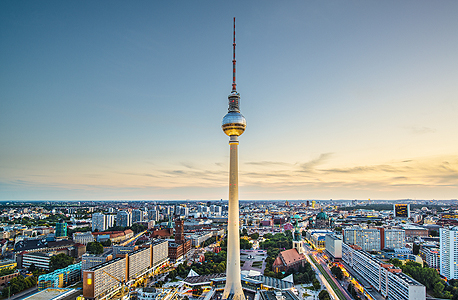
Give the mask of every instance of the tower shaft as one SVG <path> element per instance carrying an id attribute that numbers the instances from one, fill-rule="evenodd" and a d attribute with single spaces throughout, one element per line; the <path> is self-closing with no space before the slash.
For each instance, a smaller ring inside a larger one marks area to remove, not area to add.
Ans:
<path id="1" fill-rule="evenodd" d="M 229 196 L 228 229 L 228 234 L 226 276 L 226 283 L 222 298 L 223 299 L 227 299 L 230 295 L 232 300 L 245 300 L 245 296 L 242 289 L 241 282 L 240 250 L 239 216 L 238 182 L 238 136 L 230 136 L 230 159 L 229 182 Z"/>

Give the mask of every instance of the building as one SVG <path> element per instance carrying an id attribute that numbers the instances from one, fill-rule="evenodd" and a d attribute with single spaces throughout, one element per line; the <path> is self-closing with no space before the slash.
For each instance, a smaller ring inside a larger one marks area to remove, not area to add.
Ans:
<path id="1" fill-rule="evenodd" d="M 94 242 L 94 237 L 91 232 L 75 232 L 77 233 L 73 233 L 73 241 L 76 243 L 80 243 L 86 245 L 90 242 Z"/>
<path id="2" fill-rule="evenodd" d="M 130 212 L 126 211 L 118 211 L 116 218 L 116 224 L 117 226 L 128 227 L 132 226 L 132 215 Z"/>
<path id="3" fill-rule="evenodd" d="M 50 269 L 50 263 L 51 257 L 55 254 L 51 253 L 35 252 L 37 253 L 27 253 L 23 255 L 22 260 L 22 268 L 28 269 L 32 264 L 37 268 L 48 270 Z"/>
<path id="4" fill-rule="evenodd" d="M 383 243 L 385 244 L 381 245 L 381 249 L 387 248 L 396 249 L 402 248 L 405 247 L 405 231 L 401 229 L 386 229 L 388 230 L 381 231 L 381 235 L 380 239 L 385 242 Z"/>
<path id="5" fill-rule="evenodd" d="M 83 270 L 83 296 L 87 299 L 99 299 L 105 296 L 109 298 L 117 292 L 120 288 L 120 281 L 129 281 L 143 276 L 166 263 L 168 261 L 167 256 L 167 241 L 155 241 L 151 244 L 145 246 L 119 257 L 93 267 L 87 270 Z"/>
<path id="6" fill-rule="evenodd" d="M 104 231 L 108 228 L 107 226 L 106 217 L 104 214 L 100 213 L 94 213 L 92 216 L 92 230 L 93 232 L 97 231 L 100 232 Z"/>
<path id="7" fill-rule="evenodd" d="M 184 233 L 184 220 L 180 219 L 175 219 L 175 242 L 169 242 L 168 247 L 168 256 L 170 260 L 175 261 L 181 258 L 187 254 L 191 248 L 192 243 L 190 239 L 186 240 Z"/>
<path id="8" fill-rule="evenodd" d="M 106 229 L 108 229 L 114 227 L 116 224 L 116 215 L 114 214 L 107 214 L 106 216 L 105 214 L 106 222 Z"/>
<path id="9" fill-rule="evenodd" d="M 55 232 L 55 238 L 66 238 L 67 236 L 67 223 L 63 221 L 65 220 L 60 220 L 60 221 L 56 223 Z"/>
<path id="10" fill-rule="evenodd" d="M 395 204 L 393 205 L 393 209 L 394 217 L 397 218 L 401 218 L 406 219 L 410 218 L 410 204 Z"/>
<path id="11" fill-rule="evenodd" d="M 383 227 L 369 228 L 363 228 L 356 226 L 355 227 L 351 227 L 343 229 L 344 242 L 351 245 L 356 245 L 360 247 L 366 251 L 378 251 L 387 248 L 403 248 L 405 245 L 405 234 L 404 230 L 400 229 L 387 229 Z"/>
<path id="12" fill-rule="evenodd" d="M 41 291 L 50 287 L 55 288 L 60 288 L 65 287 L 73 283 L 77 282 L 81 280 L 81 262 L 76 264 L 71 265 L 65 268 L 56 270 L 51 273 L 46 274 L 38 276 L 38 290 Z"/>
<path id="13" fill-rule="evenodd" d="M 448 279 L 458 279 L 458 264 L 457 266 L 458 258 L 458 226 L 448 228 L 440 228 L 439 232 L 440 238 L 440 274 Z"/>
<path id="14" fill-rule="evenodd" d="M 132 210 L 132 222 L 134 223 L 139 222 L 143 222 L 144 220 L 144 212 L 140 210 L 136 209 Z"/>
<path id="15" fill-rule="evenodd" d="M 306 258 L 304 254 L 302 252 L 300 255 L 296 249 L 291 249 L 280 252 L 277 257 L 273 263 L 272 267 L 272 271 L 276 273 L 281 272 L 285 272 L 290 269 L 294 269 L 294 270 L 298 271 L 299 267 L 304 266 L 306 262 Z"/>
<path id="16" fill-rule="evenodd" d="M 3 270 L 9 269 L 13 269 L 17 267 L 17 262 L 14 260 L 6 259 L 8 260 L 4 260 L 0 261 L 0 271 Z"/>
<path id="17" fill-rule="evenodd" d="M 388 299 L 401 300 L 422 300 L 426 299 L 426 288 L 421 284 L 410 277 L 403 273 L 401 269 L 395 267 L 391 264 L 383 262 L 373 257 L 368 253 L 357 246 L 353 246 L 343 243 L 342 246 L 342 260 L 355 272 L 362 277 L 376 290 L 381 293 L 382 296 Z"/>
<path id="18" fill-rule="evenodd" d="M 101 264 L 113 259 L 113 255 L 112 256 L 111 252 L 105 252 L 99 255 L 95 255 L 87 253 L 83 254 L 82 257 L 82 262 L 81 269 L 83 270 L 87 270 Z"/>
<path id="19" fill-rule="evenodd" d="M 325 247 L 326 251 L 334 261 L 343 259 L 342 258 L 342 239 L 341 239 L 334 235 L 328 234 L 325 237 Z"/>
<path id="20" fill-rule="evenodd" d="M 440 266 L 440 250 L 439 248 L 431 247 L 426 247 L 422 246 L 419 253 L 423 260 L 430 268 L 434 268 L 439 270 Z"/>
<path id="21" fill-rule="evenodd" d="M 198 232 L 190 235 L 191 243 L 192 241 L 192 246 L 197 247 L 199 246 L 208 239 L 212 237 L 214 233 L 206 231 L 208 232 Z"/>
<path id="22" fill-rule="evenodd" d="M 157 222 L 158 220 L 159 222 L 159 211 L 155 209 L 152 209 L 148 210 L 148 220 Z"/>

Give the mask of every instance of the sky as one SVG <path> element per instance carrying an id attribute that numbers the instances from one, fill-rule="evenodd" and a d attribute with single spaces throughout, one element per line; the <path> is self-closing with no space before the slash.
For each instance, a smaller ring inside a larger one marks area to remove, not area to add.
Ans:
<path id="1" fill-rule="evenodd" d="M 226 113 L 232 78 L 232 21 L 236 16 L 237 36 L 237 90 L 241 96 L 241 111 L 247 121 L 247 129 L 239 140 L 239 196 L 241 200 L 372 199 L 458 199 L 458 1 L 101 1 L 16 1 L 0 0 L 0 200 L 215 200 L 228 198 L 229 138 L 221 131 L 221 120 Z"/>

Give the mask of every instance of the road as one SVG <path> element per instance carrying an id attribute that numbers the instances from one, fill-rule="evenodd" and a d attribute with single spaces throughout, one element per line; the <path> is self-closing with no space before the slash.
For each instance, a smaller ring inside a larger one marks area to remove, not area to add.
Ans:
<path id="1" fill-rule="evenodd" d="M 25 298 L 39 291 L 37 287 L 33 287 L 33 288 L 28 289 L 21 292 L 17 294 L 13 295 L 9 298 L 7 299 L 12 300 L 17 300 Z"/>
<path id="2" fill-rule="evenodd" d="M 351 296 L 349 295 L 348 294 L 348 293 L 341 285 L 330 271 L 327 265 L 323 260 L 321 256 L 318 255 L 314 257 L 316 257 L 318 262 L 328 274 L 331 279 L 333 280 L 336 285 L 340 290 L 343 294 L 347 300 L 352 300 Z"/>
<path id="3" fill-rule="evenodd" d="M 329 293 L 333 298 L 337 300 L 340 299 L 326 278 L 321 272 L 315 265 L 308 255 L 312 255 L 315 259 L 321 266 L 333 281 L 338 288 L 342 293 L 346 300 L 352 300 L 351 296 L 348 293 L 334 277 L 330 272 L 328 267 L 326 263 L 324 263 L 322 259 L 316 255 L 318 253 L 317 252 L 313 250 L 307 245 L 305 245 L 306 253 L 306 258 L 312 266 L 317 274 L 318 274 L 320 280 L 325 286 Z"/>

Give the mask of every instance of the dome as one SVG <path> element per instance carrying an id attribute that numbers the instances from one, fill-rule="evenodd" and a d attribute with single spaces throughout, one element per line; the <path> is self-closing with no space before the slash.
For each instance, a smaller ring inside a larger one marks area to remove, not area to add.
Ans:
<path id="1" fill-rule="evenodd" d="M 325 212 L 321 211 L 321 212 L 317 214 L 316 219 L 319 220 L 328 220 L 328 218 L 329 218 Z"/>
<path id="2" fill-rule="evenodd" d="M 244 117 L 241 113 L 237 112 L 228 112 L 224 117 L 222 121 L 222 128 L 225 133 L 229 136 L 239 136 L 245 131 L 246 125 L 246 121 Z"/>

